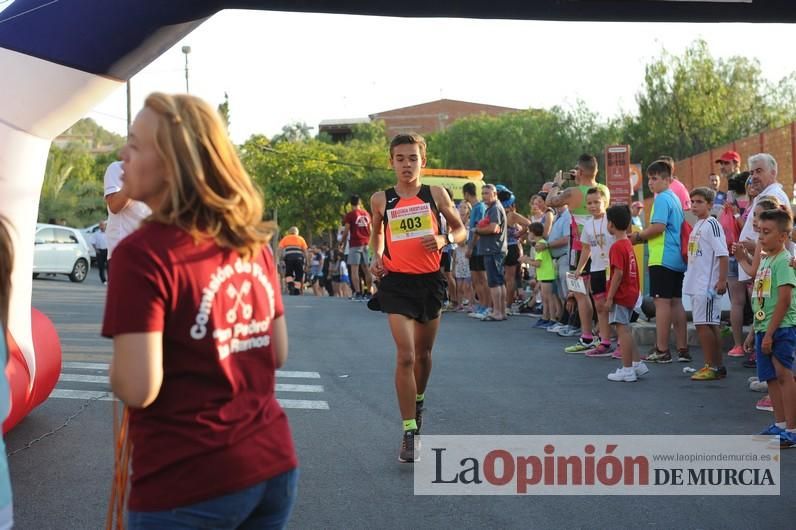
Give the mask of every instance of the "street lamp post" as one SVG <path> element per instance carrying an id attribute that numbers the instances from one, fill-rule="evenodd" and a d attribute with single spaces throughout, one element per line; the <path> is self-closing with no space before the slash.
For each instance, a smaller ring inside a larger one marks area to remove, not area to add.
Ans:
<path id="1" fill-rule="evenodd" d="M 185 56 L 185 75 L 186 93 L 190 93 L 189 86 L 189 73 L 188 56 L 191 51 L 191 46 L 182 46 L 182 52 Z"/>

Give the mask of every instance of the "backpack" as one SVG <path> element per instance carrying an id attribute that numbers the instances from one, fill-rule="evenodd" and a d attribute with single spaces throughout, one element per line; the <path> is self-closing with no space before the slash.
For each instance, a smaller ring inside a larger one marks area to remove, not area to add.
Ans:
<path id="1" fill-rule="evenodd" d="M 690 224 L 684 219 L 681 225 L 680 232 L 681 232 L 680 237 L 681 256 L 683 260 L 686 265 L 688 262 L 688 248 L 690 236 L 692 232 L 692 228 Z"/>
<path id="2" fill-rule="evenodd" d="M 740 232 L 732 207 L 729 203 L 725 203 L 724 207 L 720 215 L 718 220 L 724 231 L 728 250 L 731 249 L 733 244 L 739 241 Z"/>

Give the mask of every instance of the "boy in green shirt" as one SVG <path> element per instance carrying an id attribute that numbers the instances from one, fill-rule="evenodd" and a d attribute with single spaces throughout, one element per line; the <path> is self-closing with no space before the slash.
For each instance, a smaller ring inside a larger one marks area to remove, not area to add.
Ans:
<path id="1" fill-rule="evenodd" d="M 755 346 L 758 380 L 767 382 L 774 412 L 775 422 L 762 432 L 761 436 L 777 436 L 776 442 L 780 448 L 796 447 L 796 384 L 793 378 L 793 364 L 796 347 L 796 289 L 796 274 L 790 266 L 790 255 L 785 247 L 789 239 L 793 224 L 789 213 L 781 210 L 768 210 L 760 213 L 758 220 L 759 242 L 765 254 L 756 272 L 752 293 L 754 317 Z"/>
<path id="2" fill-rule="evenodd" d="M 536 259 L 525 257 L 520 258 L 522 262 L 530 264 L 536 268 L 536 278 L 541 284 L 543 315 L 534 327 L 544 328 L 557 324 L 561 316 L 562 305 L 554 291 L 556 276 L 556 271 L 548 243 L 543 237 L 544 227 L 542 223 L 534 222 L 529 225 L 530 239 L 536 251 Z"/>

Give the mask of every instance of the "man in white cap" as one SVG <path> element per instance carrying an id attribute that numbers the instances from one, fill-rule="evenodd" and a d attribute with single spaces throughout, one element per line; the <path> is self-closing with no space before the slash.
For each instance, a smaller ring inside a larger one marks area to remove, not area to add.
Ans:
<path id="1" fill-rule="evenodd" d="M 104 197 L 109 212 L 106 229 L 108 268 L 110 273 L 110 263 L 113 251 L 120 241 L 139 227 L 141 220 L 151 215 L 151 210 L 144 203 L 130 199 L 123 187 L 123 173 L 122 162 L 117 161 L 109 165 L 104 176 Z"/>

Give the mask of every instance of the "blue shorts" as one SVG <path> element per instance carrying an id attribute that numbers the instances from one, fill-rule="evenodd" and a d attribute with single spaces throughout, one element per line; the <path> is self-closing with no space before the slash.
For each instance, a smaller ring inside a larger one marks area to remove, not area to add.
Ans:
<path id="1" fill-rule="evenodd" d="M 758 379 L 761 381 L 768 381 L 776 379 L 776 372 L 773 363 L 772 357 L 776 357 L 780 364 L 792 372 L 794 359 L 794 353 L 796 350 L 796 328 L 792 327 L 778 328 L 773 335 L 773 340 L 772 351 L 770 355 L 762 354 L 762 339 L 766 332 L 755 332 L 755 342 L 756 360 Z"/>
<path id="2" fill-rule="evenodd" d="M 483 255 L 484 265 L 487 277 L 487 282 L 489 287 L 497 287 L 505 285 L 504 270 L 504 266 L 505 254 L 501 253 L 496 254 L 489 254 Z"/>

